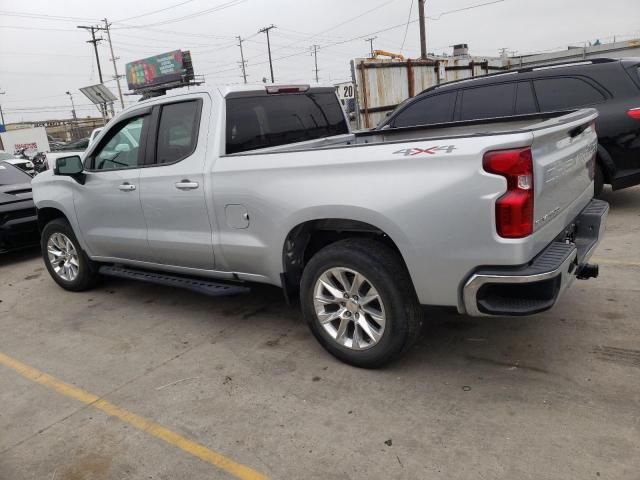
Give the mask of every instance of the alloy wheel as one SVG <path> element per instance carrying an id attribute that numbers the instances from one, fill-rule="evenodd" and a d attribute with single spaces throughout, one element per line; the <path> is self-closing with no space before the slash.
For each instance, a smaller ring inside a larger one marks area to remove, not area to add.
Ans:
<path id="1" fill-rule="evenodd" d="M 339 344 L 353 350 L 362 350 L 370 348 L 377 344 L 384 333 L 386 322 L 385 308 L 380 295 L 371 282 L 363 275 L 355 270 L 341 267 L 334 267 L 325 271 L 317 280 L 314 289 L 314 306 L 317 318 L 321 325 L 331 338 Z"/>
<path id="2" fill-rule="evenodd" d="M 55 273 L 62 279 L 66 281 L 71 281 L 75 280 L 79 272 L 79 258 L 77 250 L 72 241 L 65 234 L 58 232 L 54 232 L 49 238 L 47 242 L 47 251 L 48 259 Z"/>

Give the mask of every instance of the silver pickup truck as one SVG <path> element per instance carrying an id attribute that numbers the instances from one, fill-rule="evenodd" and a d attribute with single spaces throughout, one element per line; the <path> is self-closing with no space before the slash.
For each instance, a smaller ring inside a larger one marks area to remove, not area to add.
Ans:
<path id="1" fill-rule="evenodd" d="M 420 305 L 450 306 L 467 315 L 528 315 L 550 309 L 573 278 L 597 277 L 597 266 L 586 263 L 602 234 L 609 205 L 593 199 L 594 156 L 597 148 L 593 109 L 368 132 L 351 132 L 333 88 L 301 86 L 241 86 L 155 97 L 128 108 L 111 121 L 82 157 L 57 158 L 55 167 L 32 181 L 45 264 L 53 279 L 64 289 L 78 291 L 92 287 L 99 275 L 111 275 L 188 288 L 212 295 L 238 294 L 254 281 L 281 286 L 289 300 L 299 297 L 303 314 L 314 335 L 328 351 L 345 362 L 362 367 L 379 367 L 405 351 L 417 337 L 425 314 Z"/>

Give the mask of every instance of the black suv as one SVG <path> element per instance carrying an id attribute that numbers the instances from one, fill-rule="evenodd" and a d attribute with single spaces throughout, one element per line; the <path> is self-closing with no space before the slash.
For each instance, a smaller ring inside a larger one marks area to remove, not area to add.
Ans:
<path id="1" fill-rule="evenodd" d="M 482 77 L 451 82 L 427 89 L 402 104 L 378 125 L 377 129 L 406 127 L 456 121 L 461 121 L 574 109 L 580 107 L 592 107 L 598 110 L 599 116 L 596 125 L 599 141 L 596 170 L 596 194 L 600 193 L 604 183 L 610 184 L 614 190 L 640 184 L 640 58 L 621 59 L 600 59 L 512 70 Z"/>

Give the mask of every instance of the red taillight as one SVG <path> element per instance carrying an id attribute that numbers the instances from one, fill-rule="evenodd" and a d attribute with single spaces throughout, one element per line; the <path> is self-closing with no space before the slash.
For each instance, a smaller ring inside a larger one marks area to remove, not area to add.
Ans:
<path id="1" fill-rule="evenodd" d="M 640 108 L 634 108 L 627 111 L 627 115 L 633 119 L 638 120 L 640 120 Z"/>
<path id="2" fill-rule="evenodd" d="M 485 171 L 505 177 L 507 181 L 507 192 L 496 201 L 496 227 L 498 235 L 505 238 L 521 238 L 531 234 L 533 230 L 534 197 L 533 182 L 533 168 L 532 155 L 529 147 L 520 149 L 491 151 L 484 154 L 483 165 Z"/>

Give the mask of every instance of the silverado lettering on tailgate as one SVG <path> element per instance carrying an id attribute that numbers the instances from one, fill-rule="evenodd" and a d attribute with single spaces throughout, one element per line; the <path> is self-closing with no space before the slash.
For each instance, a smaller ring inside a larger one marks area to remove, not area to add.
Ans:
<path id="1" fill-rule="evenodd" d="M 446 146 L 434 146 L 426 148 L 420 148 L 416 147 L 403 149 L 393 152 L 393 154 L 401 154 L 405 156 L 413 156 L 421 154 L 435 155 L 438 152 L 452 153 L 456 148 L 454 145 L 448 145 Z"/>

